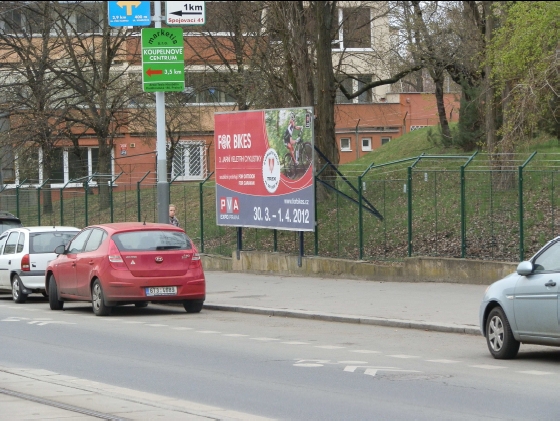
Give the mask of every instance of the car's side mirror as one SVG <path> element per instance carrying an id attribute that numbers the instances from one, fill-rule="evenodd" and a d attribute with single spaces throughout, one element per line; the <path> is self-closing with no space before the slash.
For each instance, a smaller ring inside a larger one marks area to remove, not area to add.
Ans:
<path id="1" fill-rule="evenodd" d="M 65 246 L 64 245 L 60 245 L 56 247 L 54 251 L 57 254 L 64 254 L 65 248 Z"/>
<path id="2" fill-rule="evenodd" d="M 533 263 L 529 261 L 522 261 L 524 262 L 520 262 L 517 268 L 517 273 L 522 276 L 526 276 L 532 274 L 533 272 Z"/>

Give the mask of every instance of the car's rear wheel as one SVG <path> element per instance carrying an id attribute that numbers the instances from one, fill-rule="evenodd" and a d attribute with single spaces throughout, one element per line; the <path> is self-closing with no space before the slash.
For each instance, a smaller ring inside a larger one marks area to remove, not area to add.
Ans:
<path id="1" fill-rule="evenodd" d="M 520 342 L 516 340 L 513 334 L 508 320 L 502 308 L 501 307 L 497 307 L 492 309 L 488 317 L 486 328 L 486 337 L 489 350 L 493 357 L 497 359 L 509 359 L 514 358 L 517 354 L 520 346 Z"/>
<path id="2" fill-rule="evenodd" d="M 203 306 L 203 301 L 199 300 L 187 300 L 183 302 L 183 305 L 187 313 L 198 313 L 202 310 Z"/>
<path id="3" fill-rule="evenodd" d="M 51 310 L 62 310 L 64 305 L 64 301 L 58 299 L 58 293 L 56 281 L 54 275 L 51 275 L 49 281 L 49 289 L 48 287 L 49 292 L 48 296 L 49 300 L 49 305 Z"/>
<path id="4" fill-rule="evenodd" d="M 18 275 L 14 275 L 12 279 L 12 294 L 14 302 L 19 303 L 23 303 L 25 302 L 27 298 L 27 293 L 26 295 L 23 291 L 23 285 L 21 280 L 19 276 Z"/>
<path id="5" fill-rule="evenodd" d="M 96 316 L 106 316 L 111 313 L 112 307 L 106 305 L 104 301 L 104 296 L 103 292 L 102 287 L 99 280 L 96 280 L 92 287 L 92 305 L 93 311 Z"/>

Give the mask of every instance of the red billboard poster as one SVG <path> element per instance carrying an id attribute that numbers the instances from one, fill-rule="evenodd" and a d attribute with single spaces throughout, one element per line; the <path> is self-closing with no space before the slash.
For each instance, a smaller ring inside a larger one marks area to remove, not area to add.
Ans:
<path id="1" fill-rule="evenodd" d="M 214 137 L 215 147 L 216 211 L 218 226 L 256 227 L 298 231 L 315 231 L 315 218 L 313 149 L 313 108 L 292 108 L 280 109 L 216 113 Z"/>

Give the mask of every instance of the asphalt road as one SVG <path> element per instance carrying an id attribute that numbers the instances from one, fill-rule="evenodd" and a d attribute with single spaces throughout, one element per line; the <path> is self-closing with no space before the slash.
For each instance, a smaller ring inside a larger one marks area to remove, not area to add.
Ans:
<path id="1" fill-rule="evenodd" d="M 9 295 L 0 295 L 0 365 L 8 367 L 43 369 L 66 375 L 275 419 L 306 420 L 352 420 L 375 419 L 407 420 L 462 419 L 558 419 L 560 415 L 556 385 L 560 379 L 560 349 L 525 345 L 517 360 L 497 361 L 490 357 L 483 337 L 477 336 L 262 316 L 204 310 L 192 316 L 179 307 L 149 305 L 145 310 L 129 306 L 116 308 L 111 317 L 94 317 L 88 303 L 66 303 L 64 312 L 49 311 L 47 300 L 32 296 L 25 305 L 14 305 Z"/>

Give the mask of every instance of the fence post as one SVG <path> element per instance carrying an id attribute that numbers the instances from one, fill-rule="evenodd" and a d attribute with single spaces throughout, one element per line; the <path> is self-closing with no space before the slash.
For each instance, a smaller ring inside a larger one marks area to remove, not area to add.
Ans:
<path id="1" fill-rule="evenodd" d="M 413 247 L 412 240 L 412 166 L 407 167 L 407 196 L 408 222 L 407 220 L 408 228 L 408 257 L 412 256 Z"/>
<path id="2" fill-rule="evenodd" d="M 523 205 L 524 207 L 523 198 L 523 169 L 532 159 L 536 155 L 537 151 L 534 151 L 531 155 L 518 169 L 518 176 L 519 180 L 518 184 L 519 188 L 518 190 L 519 206 L 519 236 L 520 243 L 519 247 L 520 257 L 520 261 L 524 261 L 524 212 Z"/>
<path id="3" fill-rule="evenodd" d="M 89 224 L 89 212 L 88 205 L 89 197 L 88 199 L 89 193 L 89 184 L 87 178 L 84 183 L 85 197 L 85 219 L 84 221 L 85 225 L 83 226 L 87 227 Z M 111 205 L 112 203 L 112 197 L 111 199 Z"/>
<path id="4" fill-rule="evenodd" d="M 41 226 L 41 195 L 40 195 L 42 187 L 50 180 L 48 179 L 41 184 L 41 185 L 37 187 L 37 198 L 38 206 L 37 204 L 38 216 L 38 226 Z"/>
<path id="5" fill-rule="evenodd" d="M 142 181 L 149 175 L 151 171 L 148 171 L 137 183 L 137 210 L 138 214 L 137 216 L 138 222 L 141 222 L 141 201 L 140 186 Z"/>
<path id="6" fill-rule="evenodd" d="M 203 214 L 204 216 L 203 209 L 203 186 L 204 182 L 200 182 L 202 183 L 199 183 L 199 199 L 200 207 L 199 205 L 200 213 L 200 233 L 201 249 L 201 253 L 204 253 L 204 219 Z"/>
<path id="7" fill-rule="evenodd" d="M 63 193 L 64 187 L 60 188 L 60 225 L 63 226 Z"/>
<path id="8" fill-rule="evenodd" d="M 358 198 L 359 204 L 358 215 L 359 219 L 358 223 L 359 237 L 359 260 L 363 260 L 363 220 L 362 199 L 363 191 L 362 180 L 362 176 L 358 176 Z"/>
<path id="9" fill-rule="evenodd" d="M 467 161 L 460 169 L 460 180 L 461 184 L 460 189 L 461 225 L 461 258 L 465 258 L 466 254 L 466 192 L 465 169 L 470 163 L 474 158 L 478 152 L 477 150 Z"/>
<path id="10" fill-rule="evenodd" d="M 19 219 L 20 217 L 20 208 L 19 191 L 20 187 L 28 180 L 26 178 L 23 182 L 16 186 L 15 191 L 16 189 L 16 215 Z"/>

